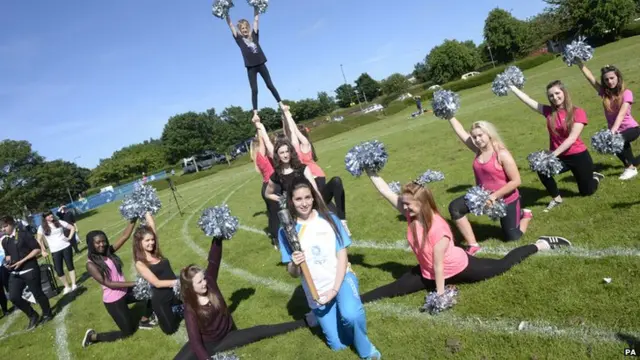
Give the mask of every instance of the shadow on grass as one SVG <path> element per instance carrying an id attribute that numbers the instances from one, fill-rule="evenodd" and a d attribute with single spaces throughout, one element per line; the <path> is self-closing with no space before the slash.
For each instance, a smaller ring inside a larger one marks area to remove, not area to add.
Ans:
<path id="1" fill-rule="evenodd" d="M 228 307 L 229 313 L 234 313 L 237 308 L 241 302 L 248 299 L 255 294 L 255 288 L 243 288 L 235 291 L 230 297 L 231 303 Z"/>
<path id="2" fill-rule="evenodd" d="M 58 300 L 55 305 L 52 306 L 52 311 L 53 309 L 54 314 L 57 314 L 63 310 L 67 306 L 77 299 L 80 296 L 84 294 L 88 290 L 83 286 L 78 286 L 78 288 L 73 292 L 61 296 Z"/>
<path id="3" fill-rule="evenodd" d="M 407 265 L 391 261 L 380 264 L 373 265 L 369 264 L 364 261 L 365 255 L 361 254 L 349 254 L 349 262 L 354 265 L 358 265 L 362 267 L 368 269 L 379 269 L 387 272 L 391 274 L 394 279 L 396 280 L 416 266 L 414 265 Z"/>
<path id="4" fill-rule="evenodd" d="M 267 216 L 267 212 L 265 211 L 257 211 L 259 212 L 255 212 L 252 216 L 253 217 L 257 217 L 263 215 Z"/>
<path id="5" fill-rule="evenodd" d="M 614 209 L 627 209 L 632 207 L 636 205 L 640 205 L 640 199 L 639 201 L 631 202 L 622 202 L 616 203 L 611 206 Z"/>
<path id="6" fill-rule="evenodd" d="M 632 335 L 621 333 L 617 333 L 616 336 L 617 339 L 626 343 L 631 349 L 640 350 L 640 338 L 637 337 Z"/>
<path id="7" fill-rule="evenodd" d="M 451 193 L 456 193 L 465 191 L 473 187 L 475 185 L 466 184 L 468 185 L 457 185 L 447 189 L 446 192 Z"/>
<path id="8" fill-rule="evenodd" d="M 310 311 L 304 291 L 300 284 L 294 291 L 290 299 L 287 304 L 287 309 L 292 318 L 296 320 L 305 319 L 305 315 Z M 320 325 L 313 328 L 309 328 L 309 331 L 324 342 L 325 338 Z"/>

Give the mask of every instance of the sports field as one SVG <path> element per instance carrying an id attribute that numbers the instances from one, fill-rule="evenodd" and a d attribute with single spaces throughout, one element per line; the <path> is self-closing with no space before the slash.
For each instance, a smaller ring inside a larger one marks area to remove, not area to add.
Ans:
<path id="1" fill-rule="evenodd" d="M 369 335 L 385 359 L 612 359 L 621 357 L 627 345 L 619 337 L 640 336 L 638 313 L 640 266 L 640 177 L 624 182 L 617 179 L 623 169 L 617 157 L 600 155 L 590 149 L 598 168 L 607 176 L 594 196 L 583 198 L 577 195 L 577 187 L 569 173 L 557 178 L 565 203 L 548 213 L 541 212 L 550 199 L 535 174 L 529 170 L 526 155 L 549 146 L 544 119 L 521 104 L 513 95 L 497 98 L 488 85 L 461 92 L 461 108 L 457 116 L 466 127 L 476 120 L 487 120 L 495 123 L 521 170 L 523 206 L 532 209 L 535 216 L 524 239 L 508 244 L 495 239 L 500 233 L 499 225 L 484 217 L 469 217 L 485 251 L 478 256 L 497 256 L 517 246 L 535 241 L 541 234 L 567 237 L 575 245 L 570 251 L 534 255 L 504 275 L 479 284 L 460 286 L 459 302 L 453 309 L 435 316 L 419 313 L 425 292 L 366 305 Z M 384 142 L 390 155 L 388 163 L 380 175 L 387 181 L 409 182 L 427 169 L 441 170 L 447 178 L 431 186 L 441 211 L 448 220 L 447 204 L 473 186 L 472 154 L 460 143 L 447 122 L 429 115 L 409 120 L 412 107 L 389 118 L 316 143 L 318 162 L 329 176 L 342 176 L 347 194 L 347 216 L 354 240 L 348 256 L 358 277 L 362 293 L 392 281 L 417 263 L 413 254 L 406 249 L 406 224 L 377 192 L 366 177 L 353 179 L 344 168 L 344 155 L 357 142 L 376 139 Z M 203 209 L 226 202 L 242 226 L 233 239 L 224 243 L 223 268 L 219 282 L 239 328 L 300 319 L 308 310 L 298 279 L 290 278 L 263 232 L 267 222 L 260 193 L 261 178 L 250 164 L 179 186 L 179 200 L 186 213 L 180 217 L 169 191 L 159 192 L 164 207 L 157 216 L 161 249 L 176 271 L 190 263 L 206 264 L 209 241 L 196 224 Z M 75 299 L 62 299 L 55 320 L 29 333 L 22 333 L 28 319 L 18 311 L 0 320 L 0 358 L 6 359 L 16 354 L 22 358 L 57 359 L 171 359 L 187 339 L 184 324 L 174 336 L 165 336 L 159 329 L 141 330 L 125 341 L 82 348 L 81 340 L 88 327 L 103 332 L 117 329 L 102 303 L 100 286 L 93 280 L 85 280 Z M 566 84 L 576 105 L 585 108 L 590 121 L 581 138 L 589 144 L 591 135 L 606 126 L 601 103 L 578 69 L 556 60 L 524 72 L 527 80 L 524 90 L 539 102 L 545 102 L 545 84 L 559 78 Z M 242 359 L 358 359 L 353 349 L 334 353 L 325 345 L 318 329 L 304 329 L 235 350 Z M 598 48 L 588 65 L 596 74 L 603 64 L 614 64 L 622 70 L 628 87 L 640 94 L 640 64 L 636 56 L 640 51 L 640 36 Z M 112 240 L 126 226 L 114 203 L 78 223 L 82 235 L 93 229 L 104 229 Z M 129 244 L 120 253 L 129 279 L 135 277 Z M 85 256 L 75 257 L 79 275 L 84 273 Z M 636 155 L 640 154 L 640 143 L 635 142 Z M 602 278 L 612 278 L 611 284 L 605 284 Z"/>

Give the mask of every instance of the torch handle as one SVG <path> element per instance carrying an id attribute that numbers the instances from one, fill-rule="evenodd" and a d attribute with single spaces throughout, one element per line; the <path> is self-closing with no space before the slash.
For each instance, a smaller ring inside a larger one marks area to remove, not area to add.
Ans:
<path id="1" fill-rule="evenodd" d="M 314 284 L 308 267 L 305 261 L 300 264 L 300 267 L 302 271 L 303 276 L 308 286 L 309 290 L 311 293 L 312 298 L 317 301 L 319 297 L 317 290 Z"/>

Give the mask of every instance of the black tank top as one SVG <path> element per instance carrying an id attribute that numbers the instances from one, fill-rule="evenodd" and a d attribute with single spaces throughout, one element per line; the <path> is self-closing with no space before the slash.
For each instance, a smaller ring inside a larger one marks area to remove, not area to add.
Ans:
<path id="1" fill-rule="evenodd" d="M 178 278 L 173 271 L 170 264 L 169 259 L 163 258 L 159 263 L 155 264 L 149 266 L 149 268 L 154 275 L 160 280 L 174 280 Z M 156 297 L 159 299 L 167 300 L 171 300 L 174 298 L 173 289 L 171 288 L 158 288 L 152 287 L 152 297 Z"/>

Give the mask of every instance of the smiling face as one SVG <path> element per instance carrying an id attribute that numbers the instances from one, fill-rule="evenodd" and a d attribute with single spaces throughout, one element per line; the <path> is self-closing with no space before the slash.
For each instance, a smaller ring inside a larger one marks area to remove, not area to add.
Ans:
<path id="1" fill-rule="evenodd" d="M 200 271 L 194 275 L 192 279 L 192 283 L 193 289 L 196 294 L 204 296 L 207 294 L 208 290 L 207 285 L 207 281 L 204 275 L 204 272 Z"/>
<path id="2" fill-rule="evenodd" d="M 238 25 L 238 29 L 241 35 L 246 38 L 247 37 L 250 35 L 251 28 L 248 22 L 246 22 L 240 21 Z"/>
<path id="3" fill-rule="evenodd" d="M 548 89 L 547 94 L 550 104 L 556 107 L 557 108 L 562 108 L 565 100 L 565 95 L 563 90 L 558 86 L 553 86 Z"/>
<path id="4" fill-rule="evenodd" d="M 404 210 L 409 212 L 409 216 L 412 218 L 416 217 L 419 212 L 420 214 L 421 206 L 421 205 L 419 201 L 415 200 L 414 196 L 411 194 L 406 193 L 401 196 L 401 200 Z"/>
<path id="5" fill-rule="evenodd" d="M 155 249 L 155 247 L 156 243 L 154 234 L 148 233 L 146 233 L 143 237 L 141 241 L 141 245 L 143 250 L 146 252 L 152 253 Z"/>
<path id="6" fill-rule="evenodd" d="M 105 254 L 106 252 L 107 241 L 106 240 L 103 235 L 97 235 L 92 238 L 94 248 L 98 254 Z"/>
<path id="7" fill-rule="evenodd" d="M 474 128 L 471 132 L 470 134 L 473 142 L 476 147 L 482 150 L 486 149 L 490 143 L 490 139 L 491 140 L 489 136 L 485 131 L 480 128 Z"/>
<path id="8" fill-rule="evenodd" d="M 613 89 L 617 87 L 619 82 L 618 76 L 617 76 L 615 71 L 610 71 L 603 74 L 602 78 L 604 83 L 609 89 Z"/>
<path id="9" fill-rule="evenodd" d="M 302 187 L 295 190 L 292 195 L 292 201 L 295 209 L 297 213 L 300 218 L 304 219 L 308 218 L 311 213 L 313 209 L 314 200 L 311 191 L 308 187 Z"/>

